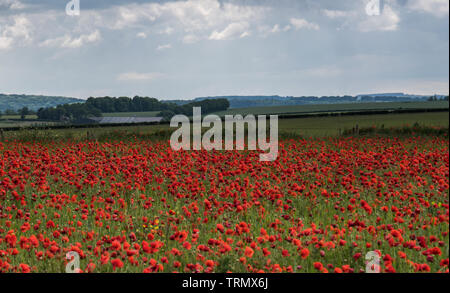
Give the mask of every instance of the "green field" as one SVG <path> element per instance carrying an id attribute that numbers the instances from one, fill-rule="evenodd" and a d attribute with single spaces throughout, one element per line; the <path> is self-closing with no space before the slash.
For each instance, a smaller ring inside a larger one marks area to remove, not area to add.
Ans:
<path id="1" fill-rule="evenodd" d="M 103 113 L 103 117 L 155 117 L 162 111 L 150 111 L 148 112 L 125 112 L 107 113 Z"/>
<path id="2" fill-rule="evenodd" d="M 271 107 L 258 107 L 230 109 L 226 111 L 216 112 L 217 115 L 234 115 L 238 114 L 245 115 L 249 114 L 260 115 L 276 114 L 281 115 L 309 114 L 320 113 L 347 112 L 357 111 L 378 110 L 425 109 L 449 109 L 449 101 L 434 101 L 432 102 L 402 102 L 368 103 L 334 104 L 308 105 L 281 106 Z M 307 118 L 310 120 L 302 120 L 305 129 L 303 130 L 304 134 L 313 133 L 324 133 L 337 132 L 339 128 L 351 127 L 354 119 L 361 120 L 362 125 L 365 125 L 375 118 L 374 122 L 385 118 L 374 117 L 374 115 L 363 116 L 359 115 L 358 118 L 352 117 L 336 117 L 332 118 L 318 117 Z M 27 115 L 25 120 L 21 121 L 19 115 L 5 115 L 0 117 L 0 128 L 11 127 L 23 127 L 49 125 L 59 124 L 56 122 L 39 122 L 36 115 Z M 161 111 L 151 111 L 147 112 L 129 112 L 103 113 L 103 117 L 156 117 Z M 439 114 L 430 113 L 430 115 L 412 114 L 406 117 L 412 117 L 404 123 L 414 123 L 413 119 L 418 119 L 417 123 L 427 123 L 428 119 L 423 117 L 443 116 Z M 297 121 L 279 122 L 288 129 L 294 129 L 298 130 Z M 436 118 L 430 118 L 431 123 L 436 123 Z M 388 116 L 391 117 L 405 117 L 403 116 Z M 396 121 L 392 124 L 397 125 Z M 131 125 L 128 127 L 135 127 Z M 315 130 L 316 128 L 321 130 Z"/>
<path id="3" fill-rule="evenodd" d="M 49 122 L 29 121 L 1 121 L 0 119 L 0 128 L 19 127 L 36 127 L 49 126 L 57 124 L 57 123 L 53 122 Z"/>
<path id="4" fill-rule="evenodd" d="M 0 116 L 0 121 L 3 120 L 8 120 L 12 119 L 16 120 L 17 119 L 21 119 L 21 115 L 4 115 Z M 38 118 L 37 115 L 33 114 L 31 115 L 27 115 L 26 114 L 25 119 L 36 119 Z"/>
<path id="5" fill-rule="evenodd" d="M 33 126 L 54 125 L 59 123 L 57 122 L 44 122 L 36 121 L 37 117 L 36 115 L 27 115 L 25 120 L 21 120 L 21 115 L 2 115 L 0 118 L 0 128 L 13 127 L 28 127 Z M 103 117 L 156 117 L 161 111 L 152 111 L 150 112 L 129 112 L 107 113 L 103 113 Z"/>
<path id="6" fill-rule="evenodd" d="M 344 112 L 351 111 L 374 110 L 388 110 L 411 109 L 449 109 L 449 101 L 435 101 L 433 102 L 397 102 L 375 103 L 361 103 L 339 104 L 300 105 L 286 106 L 264 107 L 238 108 L 218 112 L 214 113 L 221 116 L 227 115 L 242 114 L 240 115 L 253 114 L 257 115 L 270 114 L 295 114 L 323 112 Z M 161 111 L 150 111 L 148 112 L 127 112 L 103 113 L 103 117 L 156 117 Z"/>
<path id="7" fill-rule="evenodd" d="M 0 128 L 11 127 L 26 127 L 40 125 L 48 125 L 50 124 L 47 122 L 42 122 L 36 121 L 37 117 L 37 115 L 32 114 L 34 115 L 26 115 L 24 120 L 21 120 L 21 115 L 4 115 L 0 116 Z"/>
<path id="8" fill-rule="evenodd" d="M 433 113 L 414 113 L 367 115 L 334 116 L 324 117 L 299 118 L 287 119 L 279 119 L 279 132 L 290 132 L 306 136 L 333 136 L 339 134 L 339 130 L 343 131 L 355 127 L 357 124 L 359 128 L 368 127 L 381 127 L 383 126 L 387 128 L 392 127 L 411 126 L 417 123 L 422 126 L 449 127 L 449 119 L 448 112 L 437 112 Z"/>
<path id="9" fill-rule="evenodd" d="M 333 116 L 284 119 L 279 119 L 279 133 L 292 133 L 308 137 L 336 136 L 345 131 L 351 129 L 357 125 L 360 128 L 376 126 L 385 128 L 396 127 L 411 126 L 417 123 L 421 126 L 436 127 L 449 127 L 449 119 L 448 112 L 436 112 L 434 113 L 413 113 L 391 114 L 367 115 Z M 97 138 L 105 139 L 112 138 L 120 138 L 126 135 L 150 135 L 157 132 L 170 130 L 176 128 L 171 128 L 166 124 L 158 125 L 136 125 L 109 127 L 79 128 L 65 129 L 41 130 L 24 129 L 19 131 L 8 131 L 4 133 L 5 139 L 19 139 L 24 138 L 28 140 L 37 139 L 81 139 L 86 138 L 88 131 Z"/>
<path id="10" fill-rule="evenodd" d="M 376 110 L 389 110 L 412 109 L 449 109 L 449 101 L 435 101 L 433 102 L 396 102 L 374 103 L 360 103 L 342 104 L 298 105 L 286 106 L 264 107 L 240 108 L 232 109 L 215 113 L 220 116 L 225 115 L 232 115 L 239 114 L 243 115 L 250 114 L 258 115 L 271 114 L 296 114 L 322 112 L 344 112 L 353 111 Z"/>

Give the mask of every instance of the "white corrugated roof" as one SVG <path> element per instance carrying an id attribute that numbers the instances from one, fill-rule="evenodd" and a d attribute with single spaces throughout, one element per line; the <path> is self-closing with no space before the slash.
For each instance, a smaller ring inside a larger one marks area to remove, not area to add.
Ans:
<path id="1" fill-rule="evenodd" d="M 111 124 L 118 123 L 116 124 L 127 123 L 150 123 L 154 122 L 156 123 L 161 121 L 163 117 L 93 117 L 89 119 L 91 119 L 100 123 L 101 124 Z"/>

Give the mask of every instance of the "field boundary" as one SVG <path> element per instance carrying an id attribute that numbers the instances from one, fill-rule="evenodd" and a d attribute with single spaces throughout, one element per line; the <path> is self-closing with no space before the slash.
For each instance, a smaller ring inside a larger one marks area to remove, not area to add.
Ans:
<path id="1" fill-rule="evenodd" d="M 278 115 L 279 120 L 280 119 L 309 118 L 322 117 L 348 116 L 367 115 L 373 115 L 417 113 L 445 112 L 449 112 L 449 109 L 441 108 L 431 108 L 427 109 L 402 109 L 380 110 L 368 110 L 360 111 L 361 110 L 338 111 L 333 112 L 327 111 L 323 111 L 299 114 L 293 113 L 291 114 L 285 113 L 258 114 L 261 115 Z M 31 129 L 38 130 L 65 129 L 99 128 L 110 127 L 136 126 L 155 125 L 166 125 L 171 123 L 168 121 L 163 121 L 161 122 L 126 123 L 116 123 L 100 124 L 96 123 L 90 124 L 81 124 L 59 125 L 37 126 L 20 126 L 0 128 L 3 131 L 15 131 Z M 224 116 L 220 116 L 221 120 L 224 121 Z M 232 114 L 236 116 L 241 114 Z M 245 116 L 249 114 L 244 114 L 241 116 Z"/>

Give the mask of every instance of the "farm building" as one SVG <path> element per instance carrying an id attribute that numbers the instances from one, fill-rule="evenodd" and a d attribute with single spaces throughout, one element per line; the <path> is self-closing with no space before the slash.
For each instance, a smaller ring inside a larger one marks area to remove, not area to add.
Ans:
<path id="1" fill-rule="evenodd" d="M 118 124 L 137 123 L 160 123 L 162 119 L 162 117 L 91 117 L 90 119 L 95 121 L 101 124 Z"/>

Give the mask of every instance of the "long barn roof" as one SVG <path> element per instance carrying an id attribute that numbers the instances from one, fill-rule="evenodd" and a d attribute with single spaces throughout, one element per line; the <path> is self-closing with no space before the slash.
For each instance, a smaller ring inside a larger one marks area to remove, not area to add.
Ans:
<path id="1" fill-rule="evenodd" d="M 161 121 L 163 117 L 92 117 L 91 119 L 96 121 L 100 123 L 101 124 L 110 124 L 119 123 L 117 124 L 126 123 L 149 123 L 153 122 L 157 123 Z"/>

